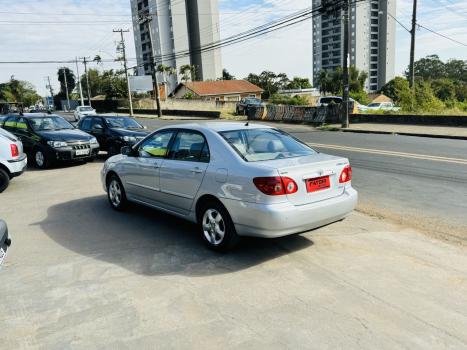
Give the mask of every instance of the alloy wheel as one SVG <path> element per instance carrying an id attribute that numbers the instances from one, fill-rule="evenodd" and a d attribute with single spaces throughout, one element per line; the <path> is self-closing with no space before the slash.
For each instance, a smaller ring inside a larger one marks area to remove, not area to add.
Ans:
<path id="1" fill-rule="evenodd" d="M 217 246 L 221 244 L 225 236 L 226 232 L 226 226 L 223 218 L 220 212 L 215 209 L 208 209 L 203 216 L 202 224 L 204 236 L 211 245 Z"/>
<path id="2" fill-rule="evenodd" d="M 122 197 L 122 191 L 120 183 L 116 180 L 112 180 L 109 186 L 109 197 L 111 202 L 114 207 L 119 207 L 121 203 Z"/>
<path id="3" fill-rule="evenodd" d="M 43 151 L 37 151 L 35 154 L 35 161 L 36 163 L 39 167 L 43 167 L 45 163 L 45 158 L 43 153 L 41 152 Z"/>

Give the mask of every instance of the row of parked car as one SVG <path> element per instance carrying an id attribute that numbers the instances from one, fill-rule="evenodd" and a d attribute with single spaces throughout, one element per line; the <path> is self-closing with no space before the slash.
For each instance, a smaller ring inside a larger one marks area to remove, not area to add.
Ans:
<path id="1" fill-rule="evenodd" d="M 0 116 L 0 193 L 6 189 L 11 179 L 22 174 L 26 167 L 28 161 L 38 168 L 45 169 L 58 162 L 69 161 L 91 161 L 95 159 L 99 151 L 105 151 L 110 155 L 118 154 L 123 146 L 130 146 L 142 139 L 148 134 L 147 130 L 132 118 L 123 116 L 108 116 L 92 115 L 82 117 L 76 127 L 59 115 L 48 113 L 23 113 Z"/>

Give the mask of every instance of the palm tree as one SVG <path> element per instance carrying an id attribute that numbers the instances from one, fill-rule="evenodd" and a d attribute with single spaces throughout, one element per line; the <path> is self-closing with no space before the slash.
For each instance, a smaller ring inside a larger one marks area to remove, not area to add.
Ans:
<path id="1" fill-rule="evenodd" d="M 175 75 L 176 75 L 177 71 L 176 68 L 162 64 L 159 64 L 157 68 L 157 72 L 162 74 L 164 81 L 167 85 L 168 89 L 166 90 L 170 91 L 170 84 L 168 78 L 169 77 Z"/>
<path id="2" fill-rule="evenodd" d="M 326 70 L 321 70 L 317 79 L 317 84 L 318 84 L 320 88 L 320 92 L 325 95 L 326 95 L 327 92 L 330 92 L 330 84 L 331 78 L 329 72 Z"/>
<path id="3" fill-rule="evenodd" d="M 184 65 L 183 64 L 180 68 L 180 75 L 182 75 L 182 81 L 186 82 L 190 80 L 192 80 L 193 81 L 195 77 L 195 66 L 188 64 Z"/>

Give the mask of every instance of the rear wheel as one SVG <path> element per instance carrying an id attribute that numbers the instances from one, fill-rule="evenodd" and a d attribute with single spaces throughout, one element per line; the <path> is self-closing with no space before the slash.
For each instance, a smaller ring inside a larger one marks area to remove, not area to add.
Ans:
<path id="1" fill-rule="evenodd" d="M 113 209 L 119 211 L 123 211 L 127 206 L 127 201 L 125 191 L 122 184 L 120 180 L 116 175 L 112 175 L 107 183 L 107 188 L 108 198 L 109 202 Z"/>
<path id="2" fill-rule="evenodd" d="M 1 193 L 8 187 L 10 179 L 9 175 L 5 170 L 0 168 L 0 193 Z"/>
<path id="3" fill-rule="evenodd" d="M 210 201 L 203 204 L 200 209 L 198 221 L 202 235 L 204 241 L 210 249 L 221 252 L 225 252 L 235 247 L 239 240 L 239 237 L 236 232 L 235 227 L 229 214 L 223 206 L 215 201 Z"/>

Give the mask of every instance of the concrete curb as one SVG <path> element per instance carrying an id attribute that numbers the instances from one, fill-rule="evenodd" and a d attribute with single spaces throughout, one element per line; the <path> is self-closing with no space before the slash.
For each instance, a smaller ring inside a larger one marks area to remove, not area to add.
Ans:
<path id="1" fill-rule="evenodd" d="M 467 136 L 444 135 L 438 134 L 433 134 L 413 133 L 401 132 L 379 131 L 366 130 L 352 129 L 341 129 L 338 131 L 345 132 L 354 133 L 373 134 L 396 135 L 406 136 L 421 137 L 429 138 L 446 139 L 463 140 L 467 140 Z"/>

